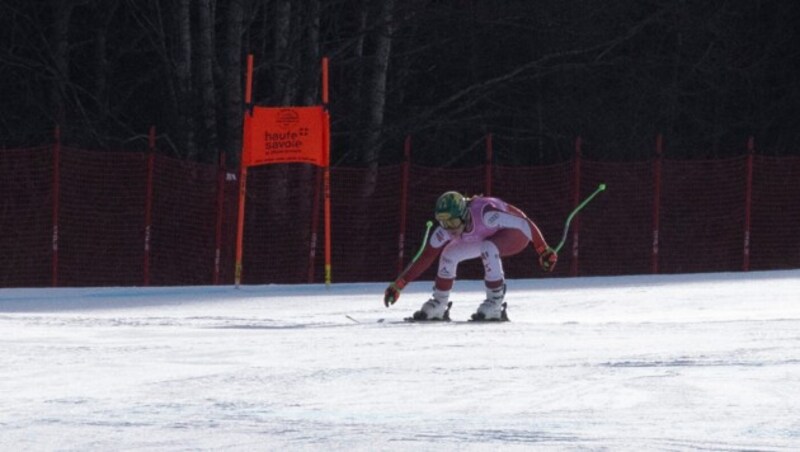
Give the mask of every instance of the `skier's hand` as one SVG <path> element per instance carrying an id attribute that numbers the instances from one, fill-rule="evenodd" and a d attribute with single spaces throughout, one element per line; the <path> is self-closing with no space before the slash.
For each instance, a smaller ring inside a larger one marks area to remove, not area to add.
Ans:
<path id="1" fill-rule="evenodd" d="M 539 261 L 541 268 L 546 272 L 552 272 L 558 260 L 558 256 L 554 249 L 548 247 L 541 255 L 540 253 Z"/>
<path id="2" fill-rule="evenodd" d="M 400 293 L 403 289 L 407 283 L 401 278 L 398 279 L 390 284 L 385 291 L 384 299 L 384 303 L 387 308 L 392 305 L 400 298 Z"/>

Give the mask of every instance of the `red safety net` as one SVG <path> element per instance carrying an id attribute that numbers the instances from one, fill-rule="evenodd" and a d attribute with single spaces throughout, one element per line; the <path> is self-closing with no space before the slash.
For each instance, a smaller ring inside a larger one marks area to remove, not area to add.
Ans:
<path id="1" fill-rule="evenodd" d="M 246 217 L 243 248 L 243 268 L 242 282 L 247 284 L 258 283 L 295 283 L 308 282 L 309 257 L 311 248 L 312 216 L 315 190 L 322 188 L 317 186 L 317 167 L 305 164 L 284 164 L 248 168 L 246 195 Z M 323 232 L 321 215 L 319 233 Z"/>
<path id="2" fill-rule="evenodd" d="M 661 215 L 660 271 L 664 273 L 681 273 L 719 271 L 733 271 L 742 269 L 746 175 L 746 159 L 742 157 L 733 159 L 694 161 L 664 160 Z"/>
<path id="3" fill-rule="evenodd" d="M 758 270 L 800 267 L 800 237 L 796 232 L 800 211 L 794 206 L 800 195 L 800 158 L 755 156 L 720 160 L 691 161 L 663 160 L 659 174 L 653 162 L 606 163 L 582 160 L 537 167 L 430 168 L 407 163 L 374 169 L 337 167 L 331 170 L 332 244 L 332 278 L 334 282 L 391 281 L 418 252 L 437 196 L 448 190 L 497 196 L 523 209 L 540 227 L 551 247 L 561 242 L 565 219 L 576 205 L 604 182 L 608 187 L 573 219 L 554 274 L 542 273 L 532 248 L 503 260 L 507 278 L 530 278 L 651 273 L 654 256 L 654 209 L 659 206 L 658 272 L 741 271 L 748 263 L 744 250 L 750 249 L 749 267 Z M 213 166 L 181 161 L 159 155 L 153 156 L 152 185 L 148 188 L 148 154 L 115 151 L 95 151 L 61 148 L 57 175 L 53 165 L 57 146 L 0 151 L 0 196 L 2 200 L 0 284 L 4 287 L 124 285 L 225 284 L 233 283 L 238 205 L 237 173 Z M 247 284 L 323 282 L 324 278 L 324 225 L 321 169 L 304 163 L 250 167 L 247 183 L 242 282 Z M 463 263 L 458 270 L 460 279 L 480 279 L 484 275 L 479 259 Z M 753 160 L 749 242 L 746 235 L 748 162 Z M 54 217 L 58 223 L 58 253 L 53 250 Z M 433 280 L 435 265 L 419 279 Z M 655 182 L 660 174 L 661 196 L 655 197 Z M 150 219 L 149 250 L 145 246 Z"/>
<path id="4" fill-rule="evenodd" d="M 645 273 L 650 272 L 653 240 L 653 209 L 654 199 L 653 164 L 649 162 L 621 163 L 606 163 L 582 161 L 581 199 L 585 198 L 603 182 L 610 188 L 600 194 L 578 215 L 579 238 L 579 275 L 615 275 Z"/>
<path id="5" fill-rule="evenodd" d="M 217 211 L 217 167 L 175 160 L 155 155 L 153 182 L 153 195 L 151 237 L 151 258 L 150 279 L 152 284 L 157 285 L 179 284 L 183 285 L 200 284 L 209 284 L 212 280 L 214 267 Z"/>
<path id="6" fill-rule="evenodd" d="M 752 207 L 752 218 L 750 242 L 751 269 L 756 270 L 797 268 L 800 264 L 800 209 L 798 205 L 800 198 L 800 157 L 777 157 L 754 156 Z"/>
<path id="7" fill-rule="evenodd" d="M 566 163 L 537 167 L 520 168 L 512 167 L 495 167 L 492 176 L 493 185 L 492 194 L 514 205 L 524 211 L 530 219 L 536 223 L 550 247 L 556 247 L 561 239 L 565 220 L 573 207 L 571 203 L 571 184 L 574 168 L 572 163 Z M 571 259 L 569 251 L 572 241 L 567 241 L 559 255 L 559 261 L 552 273 L 544 274 L 539 267 L 537 254 L 531 246 L 516 256 L 505 258 L 503 264 L 506 276 L 512 278 L 527 278 L 569 275 Z M 482 269 L 479 264 L 471 277 L 482 278 Z"/>
<path id="8" fill-rule="evenodd" d="M 52 147 L 0 151 L 0 204 L 2 208 L 0 218 L 0 286 L 5 287 L 15 286 L 34 287 L 49 286 L 52 282 L 52 193 L 53 181 L 52 162 Z"/>
<path id="9" fill-rule="evenodd" d="M 62 148 L 60 154 L 60 181 L 58 206 L 58 286 L 71 286 L 139 285 L 142 281 L 142 269 L 146 167 L 146 155 L 139 153 L 86 151 L 72 148 Z"/>
<path id="10" fill-rule="evenodd" d="M 334 280 L 354 281 L 365 280 L 371 281 L 390 280 L 396 273 L 396 266 L 398 251 L 398 235 L 400 227 L 399 204 L 402 173 L 397 166 L 376 169 L 373 173 L 365 169 L 336 168 L 332 171 L 331 180 L 332 242 L 332 275 Z M 323 264 L 322 254 L 324 242 L 319 240 L 320 264 Z M 378 182 L 373 191 L 369 191 L 370 179 Z"/>

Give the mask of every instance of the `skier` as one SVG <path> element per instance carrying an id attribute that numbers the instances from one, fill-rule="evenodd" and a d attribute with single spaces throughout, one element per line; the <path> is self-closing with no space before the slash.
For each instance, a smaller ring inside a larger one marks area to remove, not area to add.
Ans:
<path id="1" fill-rule="evenodd" d="M 483 263 L 486 298 L 471 317 L 473 321 L 495 320 L 508 320 L 504 298 L 506 289 L 501 257 L 519 254 L 530 242 L 537 252 L 542 269 L 549 272 L 553 270 L 558 258 L 557 253 L 549 247 L 537 226 L 518 208 L 498 198 L 479 196 L 467 198 L 457 191 L 447 191 L 436 200 L 435 217 L 439 224 L 427 242 L 418 260 L 412 262 L 385 291 L 384 302 L 387 308 L 396 302 L 405 286 L 424 272 L 441 253 L 431 299 L 425 302 L 413 315 L 413 320 L 449 320 L 450 303 L 449 299 L 450 291 L 454 284 L 458 264 L 465 260 L 480 257 Z"/>

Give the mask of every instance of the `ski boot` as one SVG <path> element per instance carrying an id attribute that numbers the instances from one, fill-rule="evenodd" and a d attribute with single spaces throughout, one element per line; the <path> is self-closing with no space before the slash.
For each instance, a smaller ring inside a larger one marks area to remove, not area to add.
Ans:
<path id="1" fill-rule="evenodd" d="M 449 297 L 449 291 L 440 291 L 435 289 L 432 297 L 422 305 L 421 309 L 415 312 L 409 320 L 418 321 L 450 321 L 449 311 L 453 303 L 448 301 Z"/>
<path id="2" fill-rule="evenodd" d="M 504 283 L 501 287 L 494 289 L 487 288 L 487 297 L 478 308 L 476 312 L 471 317 L 471 321 L 509 321 L 507 314 L 507 303 L 503 302 L 506 288 Z"/>

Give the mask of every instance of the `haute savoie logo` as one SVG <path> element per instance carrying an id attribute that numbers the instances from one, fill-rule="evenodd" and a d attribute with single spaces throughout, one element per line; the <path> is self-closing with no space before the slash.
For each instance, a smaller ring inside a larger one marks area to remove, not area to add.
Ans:
<path id="1" fill-rule="evenodd" d="M 304 162 L 321 166 L 325 164 L 324 140 L 327 127 L 326 118 L 321 107 L 281 107 L 277 108 L 257 107 L 253 111 L 252 116 L 246 117 L 247 134 L 250 138 L 246 147 L 246 154 L 243 160 L 245 164 L 249 166 L 272 163 Z"/>

